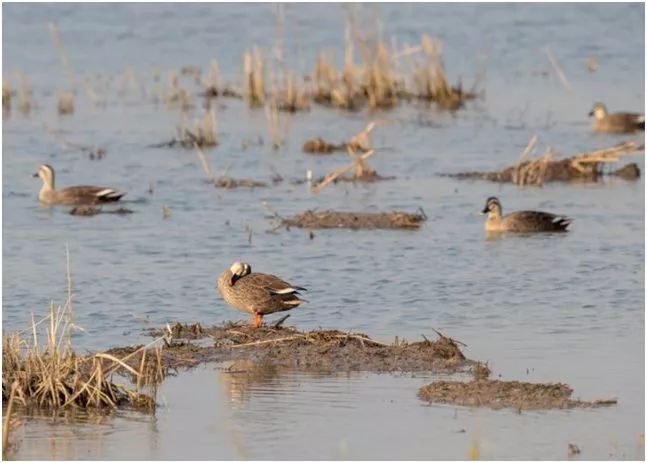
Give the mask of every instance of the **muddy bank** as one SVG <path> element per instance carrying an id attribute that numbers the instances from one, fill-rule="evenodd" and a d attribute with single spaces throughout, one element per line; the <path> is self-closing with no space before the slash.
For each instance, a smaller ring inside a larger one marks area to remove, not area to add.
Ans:
<path id="1" fill-rule="evenodd" d="M 418 392 L 419 398 L 430 403 L 438 403 L 477 407 L 487 407 L 495 409 L 508 408 L 514 408 L 520 410 L 558 409 L 573 408 L 586 408 L 616 405 L 618 400 L 614 399 L 587 401 L 571 398 L 573 390 L 566 384 L 562 383 L 553 384 L 531 383 L 515 381 L 505 381 L 480 378 L 470 382 L 450 381 L 438 381 L 422 387 Z"/>
<path id="2" fill-rule="evenodd" d="M 466 358 L 461 351 L 457 341 L 440 334 L 437 339 L 412 342 L 397 339 L 389 344 L 375 340 L 362 333 L 343 332 L 338 330 L 318 330 L 303 332 L 291 327 L 269 326 L 253 329 L 250 324 L 232 323 L 205 328 L 198 324 L 186 325 L 178 323 L 172 327 L 167 344 L 161 354 L 162 366 L 172 369 L 194 366 L 205 362 L 247 360 L 257 364 L 268 364 L 321 372 L 334 371 L 402 372 L 422 371 L 443 372 L 470 372 L 478 363 Z M 124 357 L 139 347 L 111 349 L 108 353 L 116 357 Z M 164 330 L 153 330 L 149 333 L 155 337 L 164 335 Z"/>
<path id="3" fill-rule="evenodd" d="M 341 212 L 329 210 L 320 212 L 309 210 L 286 219 L 283 219 L 282 223 L 286 228 L 293 227 L 315 229 L 344 228 L 353 229 L 418 229 L 427 218 L 421 208 L 418 213 L 410 213 L 394 211 L 378 213 Z"/>

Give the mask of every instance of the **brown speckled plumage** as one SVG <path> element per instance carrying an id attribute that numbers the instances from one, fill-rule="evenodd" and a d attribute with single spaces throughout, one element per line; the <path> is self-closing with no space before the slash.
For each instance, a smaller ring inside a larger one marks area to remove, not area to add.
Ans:
<path id="1" fill-rule="evenodd" d="M 613 113 L 608 113 L 606 107 L 601 103 L 596 103 L 588 116 L 594 116 L 593 126 L 592 127 L 594 132 L 621 133 L 630 133 L 636 131 L 645 129 L 645 119 L 644 114 L 623 112 Z"/>
<path id="2" fill-rule="evenodd" d="M 494 197 L 487 198 L 485 207 L 482 212 L 488 215 L 485 225 L 486 231 L 495 232 L 500 232 L 504 231 L 511 232 L 529 233 L 536 232 L 556 232 L 565 231 L 572 220 L 567 217 L 545 212 L 537 211 L 521 211 L 513 212 L 503 216 L 501 205 L 498 199 Z"/>
<path id="3" fill-rule="evenodd" d="M 254 315 L 254 325 L 259 326 L 263 315 L 292 309 L 307 301 L 299 298 L 299 291 L 305 291 L 305 288 L 294 286 L 273 275 L 258 273 L 252 273 L 249 264 L 237 262 L 220 275 L 217 283 L 218 291 L 227 303 L 237 309 Z"/>
<path id="4" fill-rule="evenodd" d="M 43 164 L 34 176 L 42 179 L 43 185 L 39 193 L 39 200 L 42 204 L 49 205 L 94 205 L 117 201 L 126 194 L 114 188 L 107 187 L 91 186 L 74 186 L 65 188 L 58 190 L 55 189 L 55 176 L 54 169 L 47 164 Z"/>

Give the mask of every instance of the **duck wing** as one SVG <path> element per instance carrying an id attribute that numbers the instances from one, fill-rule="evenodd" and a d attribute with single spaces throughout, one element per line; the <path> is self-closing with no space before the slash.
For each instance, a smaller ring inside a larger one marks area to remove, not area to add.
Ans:
<path id="1" fill-rule="evenodd" d="M 565 231 L 572 220 L 564 216 L 538 211 L 518 211 L 508 214 L 505 219 L 508 223 L 508 229 L 514 231 Z"/>
<path id="2" fill-rule="evenodd" d="M 114 188 L 84 185 L 79 186 L 74 186 L 65 188 L 58 191 L 60 196 L 81 202 L 86 201 L 94 203 L 99 203 L 117 201 L 126 194 Z"/>
<path id="3" fill-rule="evenodd" d="M 252 273 L 237 280 L 234 286 L 239 291 L 246 294 L 254 308 L 262 313 L 268 313 L 285 310 L 288 310 L 297 306 L 306 300 L 299 297 L 299 291 L 306 291 L 304 287 L 295 286 L 273 275 L 258 273 Z"/>

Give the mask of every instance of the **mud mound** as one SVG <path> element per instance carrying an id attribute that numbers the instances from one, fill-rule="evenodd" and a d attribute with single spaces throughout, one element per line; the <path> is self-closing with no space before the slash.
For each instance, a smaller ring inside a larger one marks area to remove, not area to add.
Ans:
<path id="1" fill-rule="evenodd" d="M 320 229 L 337 228 L 362 229 L 418 229 L 427 218 L 422 209 L 417 213 L 410 213 L 393 211 L 381 213 L 366 213 L 327 211 L 317 212 L 310 210 L 304 212 L 283 220 L 282 224 L 288 227 L 294 226 L 300 228 Z"/>
<path id="2" fill-rule="evenodd" d="M 442 335 L 434 341 L 411 342 L 399 341 L 389 344 L 374 340 L 362 333 L 353 333 L 334 330 L 318 330 L 303 332 L 290 328 L 266 326 L 256 329 L 247 324 L 228 324 L 206 328 L 197 325 L 186 325 L 177 323 L 171 330 L 167 347 L 162 351 L 162 364 L 168 368 L 190 367 L 204 362 L 246 360 L 259 364 L 269 364 L 306 370 L 327 371 L 409 372 L 414 371 L 465 372 L 477 363 L 465 358 L 456 341 Z M 111 355 L 124 354 L 135 347 L 110 351 Z M 150 335 L 159 336 L 163 331 L 152 331 Z"/>
<path id="3" fill-rule="evenodd" d="M 336 151 L 341 151 L 345 150 L 345 144 L 336 145 L 331 143 L 327 142 L 321 138 L 315 138 L 306 141 L 303 146 L 302 149 L 303 152 L 311 154 L 330 154 Z"/>
<path id="4" fill-rule="evenodd" d="M 495 409 L 506 408 L 526 409 L 527 410 L 576 408 L 595 407 L 614 405 L 618 403 L 616 399 L 589 401 L 574 400 L 570 398 L 573 391 L 568 385 L 563 383 L 551 384 L 533 383 L 484 379 L 479 379 L 469 382 L 447 381 L 438 381 L 422 387 L 418 392 L 418 397 L 424 401 L 457 405 L 480 407 L 487 407 Z"/>
<path id="5" fill-rule="evenodd" d="M 99 214 L 108 214 L 127 215 L 135 212 L 131 210 L 123 207 L 116 209 L 112 209 L 104 210 L 100 207 L 88 206 L 75 206 L 69 210 L 69 215 L 82 216 L 93 216 Z"/>
<path id="6" fill-rule="evenodd" d="M 216 188 L 230 189 L 239 188 L 263 188 L 268 186 L 267 183 L 246 178 L 242 179 L 238 179 L 227 177 L 221 177 L 216 179 L 215 179 L 213 183 Z"/>

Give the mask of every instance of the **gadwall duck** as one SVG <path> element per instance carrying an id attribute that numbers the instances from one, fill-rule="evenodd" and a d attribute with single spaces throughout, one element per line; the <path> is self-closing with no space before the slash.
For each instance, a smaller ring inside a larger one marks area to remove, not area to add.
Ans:
<path id="1" fill-rule="evenodd" d="M 306 291 L 305 288 L 294 286 L 273 275 L 258 273 L 253 273 L 249 264 L 241 262 L 235 262 L 231 267 L 219 276 L 217 284 L 218 291 L 227 303 L 237 309 L 253 315 L 253 327 L 257 328 L 261 326 L 263 316 L 269 314 L 292 309 L 307 301 L 299 298 L 299 291 Z"/>
<path id="2" fill-rule="evenodd" d="M 489 215 L 484 225 L 487 232 L 502 232 L 506 231 L 513 232 L 529 233 L 534 232 L 546 232 L 567 231 L 566 229 L 571 222 L 571 219 L 550 213 L 538 211 L 516 211 L 503 216 L 501 204 L 496 197 L 491 197 L 487 199 L 483 212 L 481 213 Z"/>
<path id="3" fill-rule="evenodd" d="M 645 119 L 644 114 L 634 113 L 608 113 L 607 109 L 603 103 L 596 103 L 588 115 L 594 117 L 593 127 L 593 131 L 598 132 L 623 133 L 628 133 L 645 129 Z"/>
<path id="4" fill-rule="evenodd" d="M 43 164 L 33 176 L 42 178 L 43 184 L 38 197 L 41 203 L 47 205 L 91 205 L 117 201 L 126 194 L 114 188 L 107 187 L 91 186 L 77 186 L 69 187 L 58 190 L 55 189 L 55 176 L 54 169 L 49 165 Z"/>

